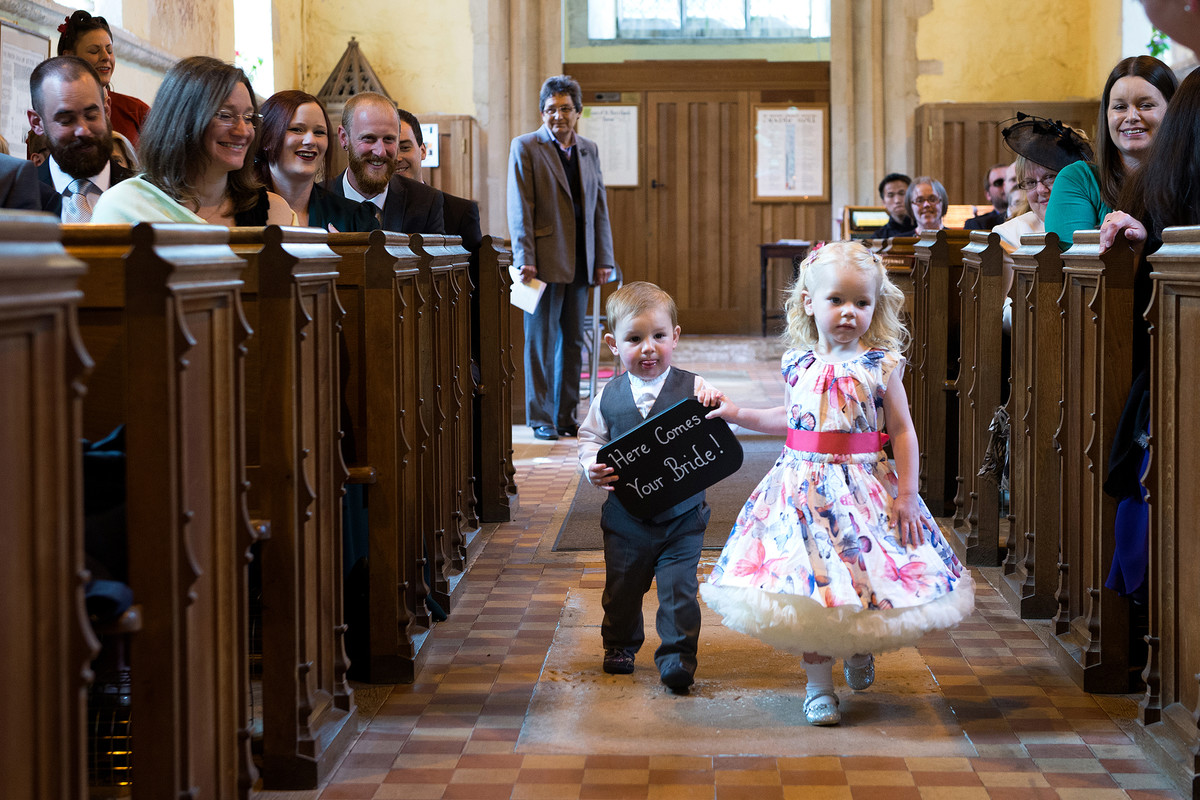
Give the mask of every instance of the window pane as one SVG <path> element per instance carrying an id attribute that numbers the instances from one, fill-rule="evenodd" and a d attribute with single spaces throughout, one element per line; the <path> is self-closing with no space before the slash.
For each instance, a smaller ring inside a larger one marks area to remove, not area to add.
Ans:
<path id="1" fill-rule="evenodd" d="M 618 26 L 622 36 L 634 35 L 655 31 L 680 30 L 680 0 L 618 0 Z"/>
<path id="2" fill-rule="evenodd" d="M 744 0 L 685 0 L 685 16 L 688 29 L 697 31 L 709 29 L 744 31 L 746 25 Z"/>
<path id="3" fill-rule="evenodd" d="M 751 17 L 757 20 L 762 24 L 774 27 L 808 30 L 810 26 L 810 3 L 805 0 L 749 0 L 749 12 Z"/>
<path id="4" fill-rule="evenodd" d="M 615 39 L 617 34 L 616 0 L 588 0 L 588 38 L 593 39 Z"/>

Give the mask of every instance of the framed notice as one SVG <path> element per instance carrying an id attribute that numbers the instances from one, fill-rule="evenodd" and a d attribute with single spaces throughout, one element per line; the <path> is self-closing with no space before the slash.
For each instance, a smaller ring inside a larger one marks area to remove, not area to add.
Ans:
<path id="1" fill-rule="evenodd" d="M 29 31 L 6 22 L 0 21 L 0 132 L 9 143 L 10 152 L 21 159 L 25 154 L 25 137 L 30 128 L 26 112 L 31 106 L 29 87 L 29 77 L 35 67 L 50 56 L 50 41 L 48 37 Z"/>
<path id="2" fill-rule="evenodd" d="M 578 123 L 578 132 L 597 143 L 604 182 L 607 187 L 637 187 L 638 180 L 638 105 L 596 105 L 584 107 Z"/>
<path id="3" fill-rule="evenodd" d="M 753 200 L 757 202 L 828 202 L 829 145 L 827 133 L 828 104 L 755 104 L 752 109 L 754 129 L 753 167 Z"/>
<path id="4" fill-rule="evenodd" d="M 440 152 L 439 123 L 421 124 L 422 140 L 426 148 L 426 157 L 421 161 L 421 166 L 431 168 L 435 168 L 440 166 Z"/>

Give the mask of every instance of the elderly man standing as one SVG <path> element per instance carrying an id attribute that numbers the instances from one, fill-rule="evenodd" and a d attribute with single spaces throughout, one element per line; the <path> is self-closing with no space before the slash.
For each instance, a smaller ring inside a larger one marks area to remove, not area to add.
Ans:
<path id="1" fill-rule="evenodd" d="M 526 420 L 538 439 L 548 440 L 577 435 L 576 410 L 582 365 L 583 327 L 589 285 L 607 282 L 615 266 L 605 190 L 596 144 L 574 132 L 583 107 L 580 85 L 567 74 L 548 78 L 540 90 L 540 104 L 543 126 L 536 131 L 512 139 L 508 169 L 507 211 L 514 263 L 524 280 L 537 277 L 548 285 L 533 313 L 524 314 Z"/>

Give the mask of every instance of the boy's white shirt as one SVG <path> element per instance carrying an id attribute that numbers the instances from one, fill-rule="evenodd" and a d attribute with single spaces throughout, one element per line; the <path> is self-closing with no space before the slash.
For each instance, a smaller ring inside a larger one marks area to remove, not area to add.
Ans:
<path id="1" fill-rule="evenodd" d="M 586 472 L 596 461 L 598 451 L 610 441 L 608 425 L 600 411 L 601 401 L 606 384 L 591 401 L 588 413 L 578 432 L 580 466 Z M 672 368 L 668 367 L 661 375 L 651 381 L 645 381 L 629 373 L 629 386 L 635 405 L 645 420 L 657 399 Z M 698 374 L 695 379 L 694 393 L 698 393 L 708 385 Z"/>

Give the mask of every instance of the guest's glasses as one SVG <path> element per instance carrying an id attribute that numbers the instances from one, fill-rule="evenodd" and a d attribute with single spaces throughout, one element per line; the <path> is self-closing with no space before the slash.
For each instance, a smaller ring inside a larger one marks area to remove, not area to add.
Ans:
<path id="1" fill-rule="evenodd" d="M 1047 190 L 1050 191 L 1058 173 L 1051 173 L 1037 179 L 1028 179 L 1018 183 L 1018 188 L 1027 192 L 1033 191 L 1039 183 Z"/>
<path id="2" fill-rule="evenodd" d="M 914 197 L 912 201 L 913 206 L 935 205 L 940 204 L 941 200 L 939 196 L 925 196 L 921 197 Z"/>
<path id="3" fill-rule="evenodd" d="M 261 119 L 261 115 L 251 112 L 244 114 L 238 114 L 226 109 L 220 109 L 214 115 L 214 120 L 223 126 L 228 127 L 233 127 L 239 119 L 250 127 L 256 127 Z"/>

